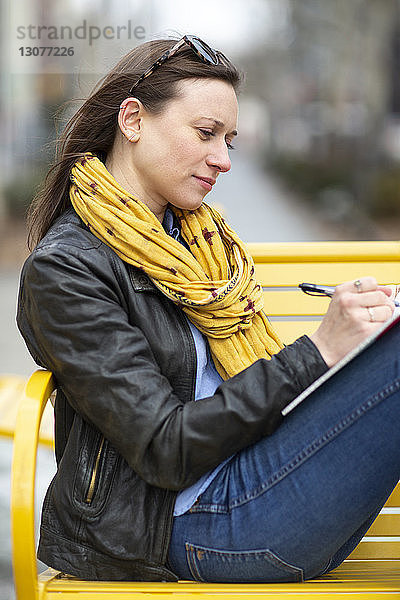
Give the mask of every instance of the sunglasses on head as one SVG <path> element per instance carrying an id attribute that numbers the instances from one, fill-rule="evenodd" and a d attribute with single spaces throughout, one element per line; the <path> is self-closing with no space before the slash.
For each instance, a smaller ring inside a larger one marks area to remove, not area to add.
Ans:
<path id="1" fill-rule="evenodd" d="M 168 50 L 144 72 L 129 90 L 129 94 L 146 78 L 148 77 L 169 58 L 176 54 L 184 45 L 188 45 L 203 62 L 214 65 L 224 64 L 228 67 L 229 62 L 222 52 L 215 50 L 198 37 L 190 35 L 185 35 L 169 50 Z"/>

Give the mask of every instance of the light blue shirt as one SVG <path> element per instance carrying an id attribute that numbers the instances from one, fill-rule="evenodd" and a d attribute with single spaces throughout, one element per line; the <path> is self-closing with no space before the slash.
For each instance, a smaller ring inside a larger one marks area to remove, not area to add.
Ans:
<path id="1" fill-rule="evenodd" d="M 195 401 L 197 401 L 212 395 L 223 380 L 217 371 L 212 358 L 207 338 L 199 331 L 185 315 L 187 321 L 194 339 L 197 361 Z M 196 501 L 199 496 L 203 493 L 220 470 L 229 459 L 228 458 L 211 471 L 202 476 L 196 483 L 178 493 L 176 500 L 174 512 L 174 516 L 178 516 L 188 511 Z M 174 216 L 171 210 L 167 208 L 164 216 L 163 227 L 167 233 L 182 243 L 179 229 L 176 222 L 174 224 Z"/>

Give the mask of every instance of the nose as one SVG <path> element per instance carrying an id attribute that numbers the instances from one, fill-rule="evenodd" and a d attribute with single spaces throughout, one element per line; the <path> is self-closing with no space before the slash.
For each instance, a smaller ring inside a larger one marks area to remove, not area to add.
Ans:
<path id="1" fill-rule="evenodd" d="M 230 170 L 231 166 L 231 162 L 228 151 L 225 141 L 220 146 L 219 144 L 218 148 L 214 147 L 212 153 L 209 154 L 206 161 L 208 165 L 216 169 L 221 172 L 226 172 Z"/>

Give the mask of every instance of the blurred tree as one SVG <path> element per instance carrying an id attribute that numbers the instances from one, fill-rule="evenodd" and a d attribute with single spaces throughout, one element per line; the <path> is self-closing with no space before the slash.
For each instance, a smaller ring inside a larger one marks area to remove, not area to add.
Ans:
<path id="1" fill-rule="evenodd" d="M 323 206 L 328 198 L 347 198 L 342 204 L 352 211 L 355 207 L 377 215 L 379 206 L 385 214 L 400 214 L 400 198 L 393 196 L 398 169 L 392 164 L 395 159 L 393 140 L 398 139 L 400 132 L 400 86 L 399 82 L 400 50 L 400 4 L 397 0 L 290 0 L 286 32 L 274 47 L 262 48 L 259 56 L 247 57 L 249 87 L 262 83 L 261 95 L 270 116 L 270 144 L 267 152 L 268 160 L 296 189 Z M 385 136 L 392 141 L 391 157 L 385 145 Z M 400 141 L 397 146 L 400 159 Z M 346 210 L 340 212 L 346 219 Z"/>

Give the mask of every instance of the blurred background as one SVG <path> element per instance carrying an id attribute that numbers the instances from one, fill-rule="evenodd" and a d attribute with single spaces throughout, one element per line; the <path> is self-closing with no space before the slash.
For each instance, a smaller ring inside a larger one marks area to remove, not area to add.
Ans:
<path id="1" fill-rule="evenodd" d="M 246 74 L 246 83 L 240 98 L 239 135 L 232 153 L 232 170 L 221 178 L 208 200 L 223 208 L 228 221 L 246 242 L 266 241 L 363 239 L 368 240 L 400 239 L 400 0 L 173 0 L 0 0 L 0 162 L 0 324 L 0 374 L 29 375 L 35 367 L 17 333 L 14 318 L 19 272 L 26 254 L 25 213 L 53 158 L 56 135 L 99 79 L 132 47 L 155 37 L 180 37 L 185 33 L 196 34 L 229 56 Z M 9 475 L 12 447 L 10 440 L 0 441 L 0 600 L 13 599 L 9 521 Z M 55 467 L 51 453 L 42 449 L 39 459 L 38 506 Z"/>

